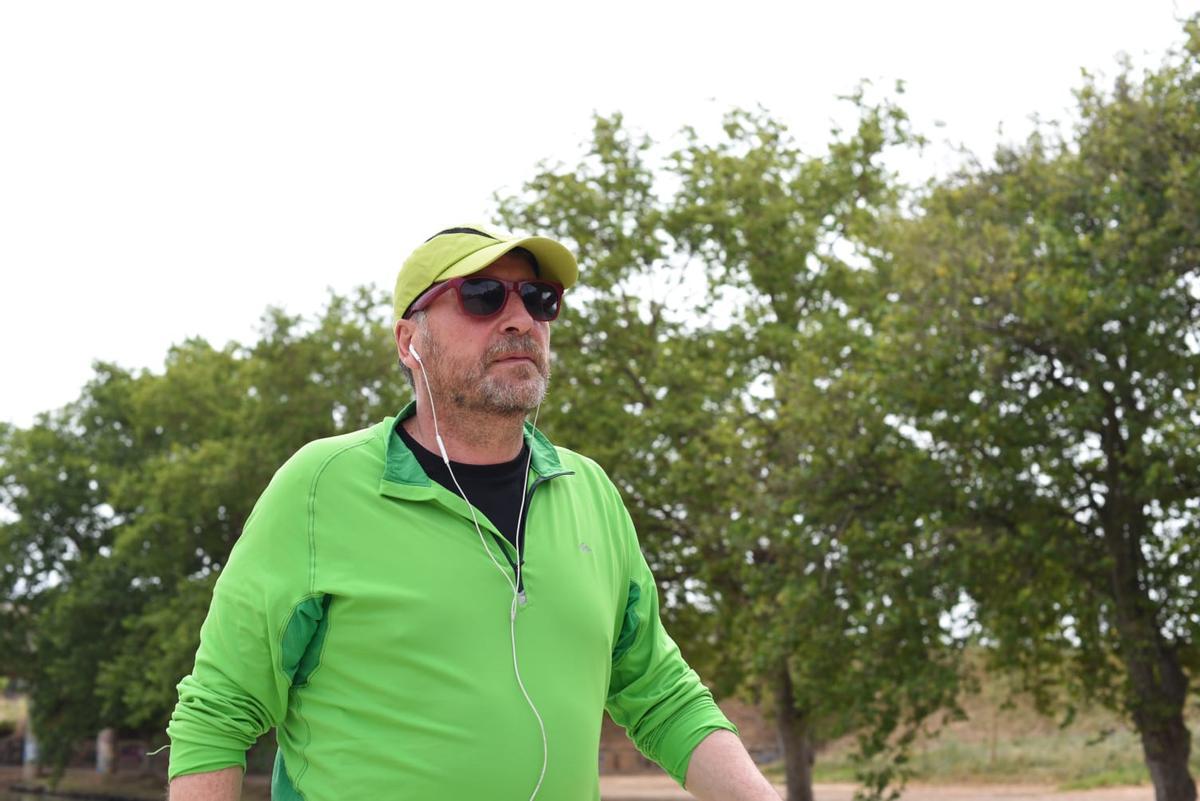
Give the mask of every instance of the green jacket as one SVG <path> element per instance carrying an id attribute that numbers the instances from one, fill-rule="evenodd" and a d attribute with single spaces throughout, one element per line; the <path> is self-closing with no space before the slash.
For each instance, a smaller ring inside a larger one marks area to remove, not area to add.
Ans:
<path id="1" fill-rule="evenodd" d="M 349 799 L 528 799 L 538 778 L 543 751 L 538 725 L 515 680 L 509 630 L 512 590 L 483 549 L 464 500 L 429 479 L 393 428 L 414 410 L 411 404 L 400 415 L 364 430 L 307 444 L 279 470 L 258 501 L 217 583 L 192 672 L 178 684 L 179 700 L 167 730 L 171 740 L 170 777 L 245 765 L 245 750 L 274 725 L 279 743 L 272 798 L 329 801 Z M 524 434 L 532 452 L 524 582 L 527 603 L 519 608 L 515 625 L 522 678 L 546 725 L 549 761 L 539 800 L 598 799 L 598 744 L 604 708 L 644 753 L 682 784 L 692 749 L 713 729 L 734 729 L 661 626 L 656 587 L 619 494 L 602 470 L 589 459 L 553 445 L 530 425 Z M 496 528 L 479 514 L 489 548 L 506 568 L 516 556 L 509 542 L 488 536 Z"/>

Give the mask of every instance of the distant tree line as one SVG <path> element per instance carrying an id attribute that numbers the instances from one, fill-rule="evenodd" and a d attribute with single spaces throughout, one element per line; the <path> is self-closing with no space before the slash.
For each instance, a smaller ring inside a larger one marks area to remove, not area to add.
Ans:
<path id="1" fill-rule="evenodd" d="M 553 330 L 554 380 L 538 424 L 558 443 L 590 454 L 608 469 L 629 503 L 683 650 L 722 693 L 747 693 L 773 708 L 784 747 L 789 801 L 810 801 L 816 748 L 835 737 L 857 735 L 864 795 L 882 796 L 903 783 L 906 752 L 921 729 L 953 714 L 970 679 L 962 656 L 967 643 L 983 642 L 992 668 L 1010 670 L 1047 707 L 1063 697 L 1102 704 L 1126 714 L 1139 733 L 1158 801 L 1195 801 L 1184 712 L 1200 662 L 1200 64 L 1200 24 L 1189 21 L 1185 46 L 1144 74 L 1125 67 L 1110 87 L 1088 80 L 1078 92 L 1078 120 L 1066 130 L 1043 126 L 1023 142 L 921 187 L 905 187 L 886 165 L 891 154 L 923 145 L 897 102 L 853 97 L 858 119 L 817 154 L 801 152 L 784 126 L 764 113 L 732 112 L 715 141 L 690 131 L 671 154 L 615 116 L 596 118 L 589 149 L 576 166 L 542 166 L 517 194 L 498 198 L 498 222 L 563 238 L 580 256 L 583 278 Z M 101 364 L 76 401 L 27 427 L 0 427 L 0 592 L 0 671 L 30 687 L 34 722 L 47 761 L 62 765 L 77 741 L 106 726 L 161 734 L 193 654 L 213 583 L 255 500 L 277 466 L 306 440 L 360 428 L 400 409 L 406 395 L 389 338 L 388 297 L 369 288 L 332 298 L 313 321 L 270 310 L 257 343 L 216 348 L 199 339 L 174 346 L 161 373 Z"/>

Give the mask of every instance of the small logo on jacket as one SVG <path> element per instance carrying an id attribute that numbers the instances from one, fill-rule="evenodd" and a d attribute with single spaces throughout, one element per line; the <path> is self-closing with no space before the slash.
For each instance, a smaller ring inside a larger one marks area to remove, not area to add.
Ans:
<path id="1" fill-rule="evenodd" d="M 587 543 L 580 543 L 579 548 L 580 552 L 585 553 L 590 553 L 593 551 Z"/>

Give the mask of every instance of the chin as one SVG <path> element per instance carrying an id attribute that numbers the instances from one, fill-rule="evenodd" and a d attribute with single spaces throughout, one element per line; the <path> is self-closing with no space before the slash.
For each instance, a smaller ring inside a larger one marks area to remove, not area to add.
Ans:
<path id="1" fill-rule="evenodd" d="M 505 414 L 527 413 L 532 411 L 540 405 L 545 397 L 547 386 L 539 375 L 536 380 L 517 382 L 504 382 L 503 386 L 498 386 L 499 382 L 488 382 L 480 386 L 482 405 L 494 411 Z"/>

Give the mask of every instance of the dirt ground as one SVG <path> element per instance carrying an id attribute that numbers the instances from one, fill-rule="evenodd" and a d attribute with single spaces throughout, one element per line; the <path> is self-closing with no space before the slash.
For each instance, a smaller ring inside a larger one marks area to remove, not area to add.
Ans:
<path id="1" fill-rule="evenodd" d="M 1094 790 L 1060 792 L 1050 785 L 1018 784 L 931 785 L 909 784 L 902 801 L 1153 801 L 1153 788 L 1149 786 L 1103 788 Z M 600 776 L 601 794 L 604 801 L 674 801 L 693 798 L 664 774 Z M 130 797 L 158 800 L 163 797 L 161 781 L 149 778 L 120 777 L 106 782 L 91 771 L 71 770 L 64 781 L 65 789 L 120 794 Z M 816 784 L 815 789 L 816 801 L 852 801 L 855 785 L 848 783 Z M 269 777 L 254 776 L 247 780 L 243 795 L 244 801 L 266 800 L 269 796 Z M 11 785 L 20 781 L 20 768 L 0 766 L 0 800 Z M 779 787 L 781 798 L 785 788 Z"/>
<path id="2" fill-rule="evenodd" d="M 1152 801 L 1154 794 L 1151 786 L 1105 788 L 1083 791 L 1059 791 L 1050 785 L 1021 784 L 934 785 L 909 784 L 901 801 Z M 601 776 L 601 791 L 604 801 L 673 801 L 693 798 L 667 777 L 655 775 L 640 776 Z M 815 784 L 814 791 L 816 801 L 851 801 L 855 788 L 854 783 Z M 782 797 L 785 790 L 781 785 L 778 789 Z"/>

